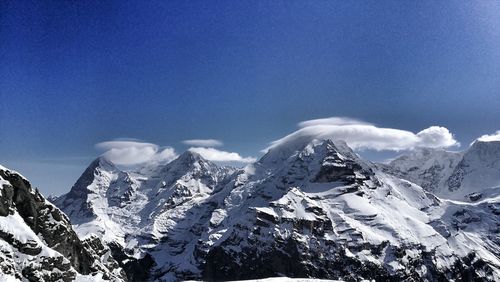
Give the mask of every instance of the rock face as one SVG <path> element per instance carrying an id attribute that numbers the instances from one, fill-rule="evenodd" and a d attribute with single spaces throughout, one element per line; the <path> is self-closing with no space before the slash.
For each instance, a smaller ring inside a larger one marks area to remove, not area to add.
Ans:
<path id="1" fill-rule="evenodd" d="M 64 281 L 70 281 L 82 275 L 98 275 L 103 279 L 119 281 L 123 279 L 123 274 L 113 258 L 103 259 L 93 249 L 86 246 L 79 238 L 72 228 L 67 216 L 49 202 L 36 190 L 32 189 L 30 183 L 20 174 L 0 166 L 0 252 L 1 272 L 19 278 L 23 278 L 32 281 L 55 281 L 60 279 Z"/>
<path id="2" fill-rule="evenodd" d="M 499 199 L 486 193 L 480 197 L 471 194 L 475 201 L 458 202 L 437 198 L 431 191 L 402 178 L 403 172 L 387 166 L 382 167 L 363 160 L 343 142 L 327 140 L 309 141 L 272 149 L 257 162 L 237 171 L 219 167 L 188 151 L 167 165 L 131 172 L 122 171 L 107 161 L 98 159 L 88 168 L 69 193 L 55 200 L 56 204 L 71 217 L 81 238 L 101 238 L 131 280 L 147 280 L 170 281 L 189 279 L 224 280 L 259 278 L 273 276 L 310 277 L 356 281 L 363 279 L 388 280 L 500 280 L 499 242 Z M 452 167 L 459 162 L 459 156 L 443 154 L 447 164 Z M 436 169 L 431 175 L 453 175 L 454 169 Z"/>

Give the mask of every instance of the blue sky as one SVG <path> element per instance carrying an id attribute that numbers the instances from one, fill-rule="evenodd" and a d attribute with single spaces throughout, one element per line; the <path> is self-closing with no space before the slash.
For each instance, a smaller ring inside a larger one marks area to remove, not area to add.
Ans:
<path id="1" fill-rule="evenodd" d="M 500 130 L 500 3 L 490 1 L 149 1 L 55 1 L 1 1 L 0 13 L 0 164 L 19 170 L 46 194 L 58 194 L 67 191 L 88 163 L 101 153 L 94 144 L 119 138 L 134 138 L 162 146 L 171 146 L 179 153 L 189 147 L 181 142 L 187 139 L 218 139 L 225 144 L 218 149 L 255 157 L 272 142 L 297 129 L 297 123 L 306 120 L 336 116 L 355 118 L 381 126 L 417 132 L 434 125 L 446 127 L 464 147 L 480 135 Z"/>

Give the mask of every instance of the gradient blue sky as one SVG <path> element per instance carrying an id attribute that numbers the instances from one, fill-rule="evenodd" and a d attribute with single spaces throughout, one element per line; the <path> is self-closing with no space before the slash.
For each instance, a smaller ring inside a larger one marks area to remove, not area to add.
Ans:
<path id="1" fill-rule="evenodd" d="M 462 144 L 469 144 L 476 136 L 500 130 L 500 2 L 488 1 L 146 1 L 1 1 L 0 6 L 0 163 L 20 171 L 46 194 L 59 194 L 67 191 L 88 163 L 99 154 L 93 144 L 118 138 L 136 138 L 157 144 L 173 146 L 179 152 L 186 148 L 180 141 L 195 138 L 213 138 L 223 140 L 225 150 L 238 152 L 245 156 L 255 156 L 272 141 L 294 130 L 299 121 L 332 116 L 347 116 L 371 122 L 380 126 L 404 129 L 416 132 L 433 125 L 441 125 L 448 128 Z"/>

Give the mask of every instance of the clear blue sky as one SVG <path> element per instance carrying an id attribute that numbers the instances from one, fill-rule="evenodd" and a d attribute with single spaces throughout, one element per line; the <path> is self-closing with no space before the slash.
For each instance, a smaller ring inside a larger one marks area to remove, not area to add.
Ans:
<path id="1" fill-rule="evenodd" d="M 194 138 L 213 138 L 223 140 L 227 150 L 255 157 L 270 142 L 294 130 L 298 121 L 333 116 L 345 116 L 365 120 L 381 126 L 417 131 L 432 125 L 446 126 L 462 144 L 467 144 L 476 137 L 500 129 L 500 2 L 486 1 L 125 1 L 1 1 L 0 6 L 0 164 L 20 170 L 46 193 L 59 194 L 69 189 L 88 162 L 99 154 L 94 147 L 95 143 L 120 138 L 136 138 L 157 144 L 174 146 L 178 152 L 186 148 L 179 141 Z"/>

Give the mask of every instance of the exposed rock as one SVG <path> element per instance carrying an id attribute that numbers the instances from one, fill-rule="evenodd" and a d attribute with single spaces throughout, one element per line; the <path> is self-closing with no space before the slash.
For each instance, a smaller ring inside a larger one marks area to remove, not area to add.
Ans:
<path id="1" fill-rule="evenodd" d="M 121 280 L 120 275 L 113 274 L 114 269 L 102 264 L 97 257 L 93 256 L 93 250 L 85 247 L 74 231 L 68 218 L 56 207 L 44 199 L 37 189 L 32 189 L 30 183 L 23 177 L 17 173 L 6 169 L 0 169 L 0 223 L 5 222 L 0 230 L 0 237 L 7 245 L 4 254 L 4 262 L 9 261 L 10 269 L 15 269 L 16 276 L 20 274 L 30 281 L 55 281 L 59 280 L 70 281 L 74 279 L 78 273 L 84 275 L 100 273 L 103 279 Z M 30 256 L 29 263 L 24 263 L 17 252 Z M 13 224 L 17 226 L 8 226 Z"/>

